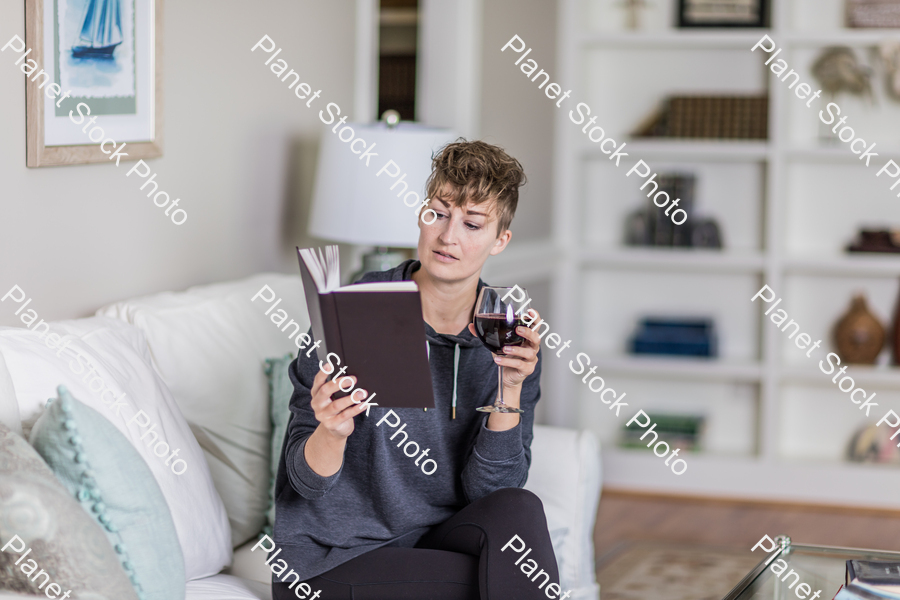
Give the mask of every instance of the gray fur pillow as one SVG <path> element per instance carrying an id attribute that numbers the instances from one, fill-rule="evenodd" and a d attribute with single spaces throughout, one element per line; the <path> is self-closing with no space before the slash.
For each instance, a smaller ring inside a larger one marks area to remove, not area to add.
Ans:
<path id="1" fill-rule="evenodd" d="M 28 595 L 55 598 L 76 598 L 84 600 L 137 600 L 137 595 L 104 532 L 60 483 L 35 450 L 21 437 L 0 422 L 0 549 L 0 589 Z"/>

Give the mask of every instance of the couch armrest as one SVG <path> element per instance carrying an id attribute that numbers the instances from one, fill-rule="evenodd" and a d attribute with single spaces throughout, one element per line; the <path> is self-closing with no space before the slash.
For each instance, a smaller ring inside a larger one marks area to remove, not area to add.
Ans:
<path id="1" fill-rule="evenodd" d="M 532 446 L 532 462 L 525 488 L 535 493 L 543 503 L 560 571 L 561 587 L 573 590 L 572 600 L 599 599 L 599 588 L 596 582 L 593 540 L 593 532 L 601 490 L 601 468 L 599 443 L 592 432 L 535 425 Z"/>

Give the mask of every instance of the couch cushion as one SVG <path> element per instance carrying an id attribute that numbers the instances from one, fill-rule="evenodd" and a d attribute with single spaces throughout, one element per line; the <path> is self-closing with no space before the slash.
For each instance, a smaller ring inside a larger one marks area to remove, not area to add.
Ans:
<path id="1" fill-rule="evenodd" d="M 186 600 L 271 600 L 271 593 L 270 586 L 228 575 L 222 574 L 189 582 L 187 586 Z"/>
<path id="2" fill-rule="evenodd" d="M 308 330 L 308 318 L 299 276 L 263 274 L 241 281 L 199 287 L 178 293 L 165 293 L 129 300 L 103 308 L 97 313 L 122 319 L 139 327 L 147 337 L 155 367 L 169 386 L 182 412 L 193 427 L 207 458 L 214 481 L 224 501 L 231 524 L 233 545 L 237 546 L 257 535 L 265 525 L 265 514 L 269 505 L 271 434 L 267 379 L 264 370 L 264 359 L 298 350 L 288 335 L 297 329 L 286 320 L 287 332 L 281 331 L 272 318 L 284 314 L 299 323 L 301 332 Z M 282 302 L 263 302 L 270 297 L 267 291 L 255 301 L 250 300 L 267 285 Z"/>
<path id="3" fill-rule="evenodd" d="M 35 424 L 29 441 L 84 510 L 104 528 L 108 539 L 119 555 L 121 563 L 142 600 L 183 600 L 185 581 L 184 561 L 174 524 L 164 497 L 149 468 L 135 448 L 105 417 L 71 396 L 63 385 L 58 387 L 59 398 L 50 404 Z"/>
<path id="4" fill-rule="evenodd" d="M 45 593 L 52 583 L 57 583 L 62 594 L 70 589 L 77 598 L 80 592 L 88 592 L 90 598 L 98 600 L 137 600 L 137 596 L 120 564 L 116 553 L 101 529 L 70 495 L 35 451 L 25 440 L 0 423 L 0 548 L 7 547 L 0 554 L 0 589 L 29 594 L 29 598 Z M 49 580 L 40 575 L 40 569 L 49 573 Z M 0 598 L 8 597 L 0 591 Z M 22 558 L 19 566 L 13 564 Z M 31 570 L 27 574 L 21 567 Z"/>
<path id="5" fill-rule="evenodd" d="M 254 552 L 253 547 L 257 542 L 256 538 L 234 550 L 234 559 L 232 565 L 226 572 L 229 574 L 245 579 L 261 583 L 271 587 L 272 579 L 272 570 L 265 564 L 269 554 L 262 552 Z"/>
<path id="6" fill-rule="evenodd" d="M 79 399 L 108 419 L 135 447 L 151 470 L 165 497 L 175 525 L 184 557 L 187 579 L 204 577 L 218 573 L 231 559 L 230 531 L 224 508 L 213 484 L 203 453 L 164 383 L 151 366 L 146 341 L 140 330 L 118 320 L 96 317 L 51 323 L 49 333 L 16 328 L 0 328 L 0 360 L 4 361 L 11 376 L 25 430 L 37 420 L 47 399 L 53 396 L 57 385 L 63 384 Z M 152 428 L 170 447 L 178 450 L 188 469 L 179 476 L 158 457 L 147 443 L 152 435 L 147 433 Z M 45 342 L 61 340 L 59 348 L 49 348 Z"/>
<path id="7" fill-rule="evenodd" d="M 595 436 L 590 432 L 535 425 L 532 446 L 532 462 L 525 488 L 535 493 L 543 503 L 560 571 L 561 588 L 577 590 L 571 598 L 597 598 L 597 589 L 592 537 L 601 487 L 601 471 L 599 446 Z"/>

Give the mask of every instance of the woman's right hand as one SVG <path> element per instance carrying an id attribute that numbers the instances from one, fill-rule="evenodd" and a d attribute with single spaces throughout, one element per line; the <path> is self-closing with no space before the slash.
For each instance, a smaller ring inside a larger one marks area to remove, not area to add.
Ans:
<path id="1" fill-rule="evenodd" d="M 314 380 L 311 392 L 311 406 L 320 425 L 319 429 L 339 440 L 345 440 L 354 430 L 354 417 L 365 410 L 366 404 L 363 400 L 369 395 L 366 390 L 353 391 L 355 393 L 332 401 L 332 395 L 340 391 L 338 381 L 326 381 L 329 374 L 320 368 Z M 344 375 L 340 380 L 349 377 L 356 386 L 356 377 Z M 353 402 L 354 395 L 358 403 Z"/>

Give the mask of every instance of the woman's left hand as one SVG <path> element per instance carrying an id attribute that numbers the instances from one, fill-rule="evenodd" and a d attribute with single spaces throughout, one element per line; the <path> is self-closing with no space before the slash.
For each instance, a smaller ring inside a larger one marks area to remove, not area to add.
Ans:
<path id="1" fill-rule="evenodd" d="M 541 338 L 530 328 L 523 326 L 516 327 L 516 333 L 526 341 L 520 346 L 507 346 L 503 348 L 504 356 L 494 354 L 495 363 L 499 366 L 503 366 L 503 382 L 504 388 L 512 388 L 521 386 L 525 379 L 534 372 L 537 361 L 537 355 L 540 348 Z M 541 317 L 535 309 L 529 309 L 528 313 L 533 313 L 534 318 L 532 322 L 536 322 Z M 473 335 L 478 336 L 473 323 L 468 326 Z M 529 314 L 529 319 L 533 316 Z"/>

